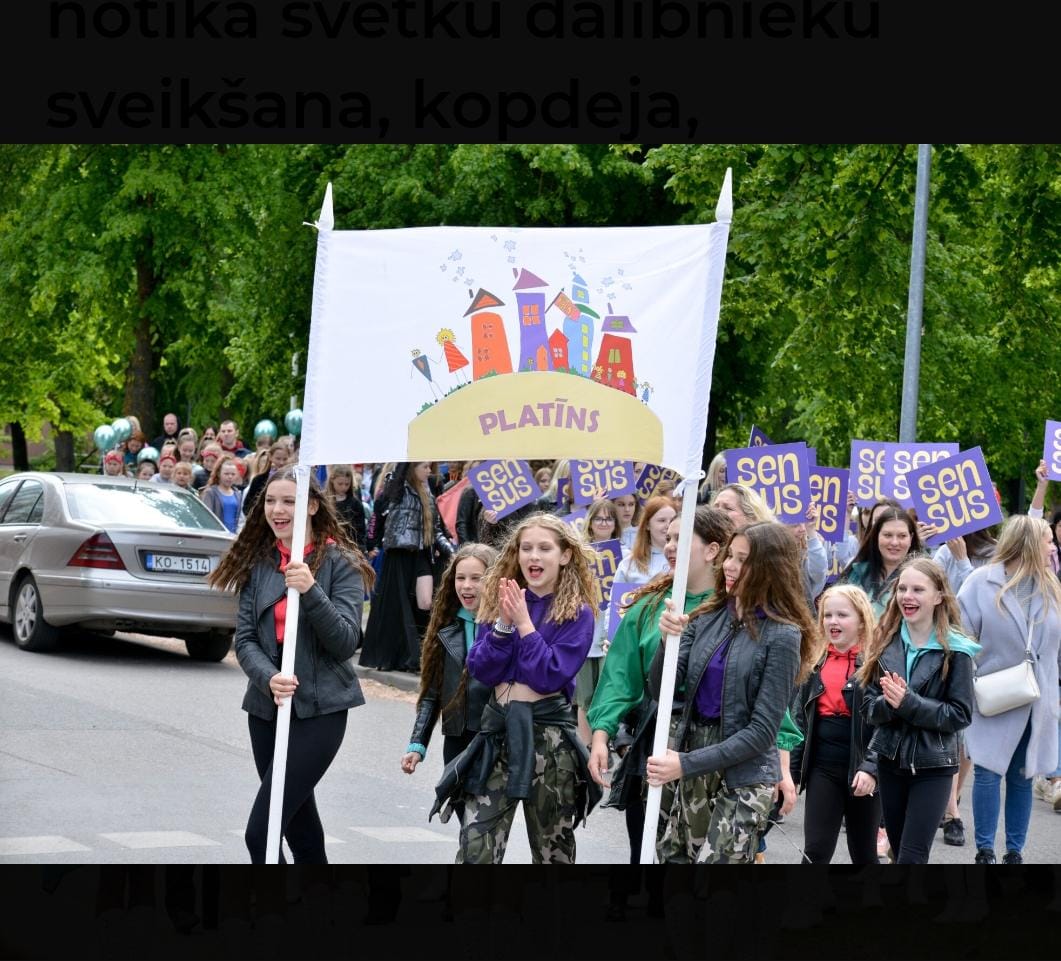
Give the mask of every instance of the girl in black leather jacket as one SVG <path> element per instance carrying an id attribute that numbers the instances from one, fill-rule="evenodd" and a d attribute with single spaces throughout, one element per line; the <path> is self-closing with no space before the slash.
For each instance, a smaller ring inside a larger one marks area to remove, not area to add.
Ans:
<path id="1" fill-rule="evenodd" d="M 443 763 L 447 764 L 467 747 L 479 729 L 482 710 L 490 697 L 492 689 L 470 677 L 465 668 L 466 655 L 475 639 L 476 621 L 483 578 L 497 557 L 497 552 L 486 544 L 470 543 L 461 546 L 451 560 L 442 577 L 432 610 L 430 623 L 424 637 L 421 658 L 421 683 L 412 735 L 401 761 L 402 771 L 411 775 L 425 755 L 435 725 L 441 715 L 443 735 Z"/>
<path id="2" fill-rule="evenodd" d="M 864 719 L 875 728 L 869 747 L 878 755 L 878 777 L 885 827 L 896 863 L 925 863 L 950 795 L 951 781 L 959 762 L 958 733 L 971 723 L 973 704 L 973 659 L 981 648 L 960 631 L 961 615 L 942 568 L 930 559 L 920 557 L 907 560 L 898 570 L 895 590 L 888 603 L 857 677 L 866 689 L 863 705 Z"/>

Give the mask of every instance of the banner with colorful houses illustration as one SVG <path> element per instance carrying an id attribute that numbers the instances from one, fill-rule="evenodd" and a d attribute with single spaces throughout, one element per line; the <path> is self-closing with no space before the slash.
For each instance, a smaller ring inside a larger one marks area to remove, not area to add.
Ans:
<path id="1" fill-rule="evenodd" d="M 452 227 L 364 231 L 321 230 L 319 237 L 301 452 L 303 462 L 447 460 L 452 458 L 496 460 L 569 457 L 635 460 L 685 470 L 690 451 L 702 444 L 704 412 L 693 405 L 713 355 L 718 313 L 708 288 L 720 282 L 728 224 L 634 228 L 520 228 Z M 354 386 L 360 404 L 356 421 L 350 414 Z"/>

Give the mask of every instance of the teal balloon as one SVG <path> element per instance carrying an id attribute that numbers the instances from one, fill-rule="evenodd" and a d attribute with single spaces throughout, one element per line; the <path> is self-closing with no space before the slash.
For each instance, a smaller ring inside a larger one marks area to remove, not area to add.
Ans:
<path id="1" fill-rule="evenodd" d="M 263 419 L 256 424 L 254 428 L 253 434 L 255 441 L 264 436 L 269 436 L 272 441 L 276 440 L 278 436 L 278 429 L 276 424 L 272 421 L 268 419 Z"/>
<path id="2" fill-rule="evenodd" d="M 303 415 L 302 410 L 297 408 L 289 411 L 285 416 L 284 421 L 287 430 L 291 435 L 300 436 L 302 427 Z"/>
<path id="3" fill-rule="evenodd" d="M 132 426 L 129 420 L 123 417 L 119 417 L 110 424 L 115 436 L 115 442 L 120 443 L 125 441 L 131 436 L 132 430 Z"/>
<path id="4" fill-rule="evenodd" d="M 93 435 L 94 442 L 97 449 L 104 452 L 112 448 L 116 442 L 116 435 L 112 425 L 103 424 L 96 428 Z"/>
<path id="5" fill-rule="evenodd" d="M 159 460 L 159 451 L 155 448 L 151 446 L 145 446 L 137 453 L 137 464 L 145 460 L 150 460 L 157 464 Z"/>

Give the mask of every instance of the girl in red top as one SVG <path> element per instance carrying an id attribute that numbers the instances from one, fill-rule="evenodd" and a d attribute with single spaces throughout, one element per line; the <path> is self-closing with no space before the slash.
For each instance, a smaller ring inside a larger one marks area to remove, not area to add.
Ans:
<path id="1" fill-rule="evenodd" d="M 804 819 L 805 857 L 810 863 L 829 863 L 835 850 L 842 821 L 846 824 L 846 838 L 851 864 L 877 863 L 876 837 L 881 815 L 880 800 L 876 790 L 877 766 L 876 754 L 868 749 L 871 731 L 862 717 L 861 706 L 863 691 L 855 676 L 862 663 L 862 651 L 872 634 L 874 623 L 871 603 L 863 589 L 849 584 L 829 588 L 822 596 L 819 608 L 819 624 L 824 640 L 811 675 L 799 686 L 795 714 L 806 740 L 794 750 L 790 767 L 807 799 Z"/>

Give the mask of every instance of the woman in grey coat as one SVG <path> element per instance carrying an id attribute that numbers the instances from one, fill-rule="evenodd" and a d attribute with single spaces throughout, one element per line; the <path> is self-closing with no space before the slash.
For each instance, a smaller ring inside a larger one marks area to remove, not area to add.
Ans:
<path id="1" fill-rule="evenodd" d="M 967 752 L 974 765 L 973 810 L 978 863 L 995 863 L 994 842 L 999 818 L 1001 780 L 1006 779 L 1005 818 L 1006 853 L 1002 863 L 1021 864 L 1032 804 L 1032 777 L 1054 771 L 1058 756 L 1058 661 L 1061 638 L 1061 585 L 1048 567 L 1052 537 L 1046 521 L 1019 514 L 1008 519 L 1001 532 L 993 563 L 968 575 L 957 597 L 966 629 L 978 637 L 983 649 L 977 660 L 977 674 L 985 675 L 1019 664 L 1024 658 L 1030 632 L 1032 658 L 1041 696 L 1030 704 L 986 718 L 975 707 L 972 722 L 966 733 Z"/>

